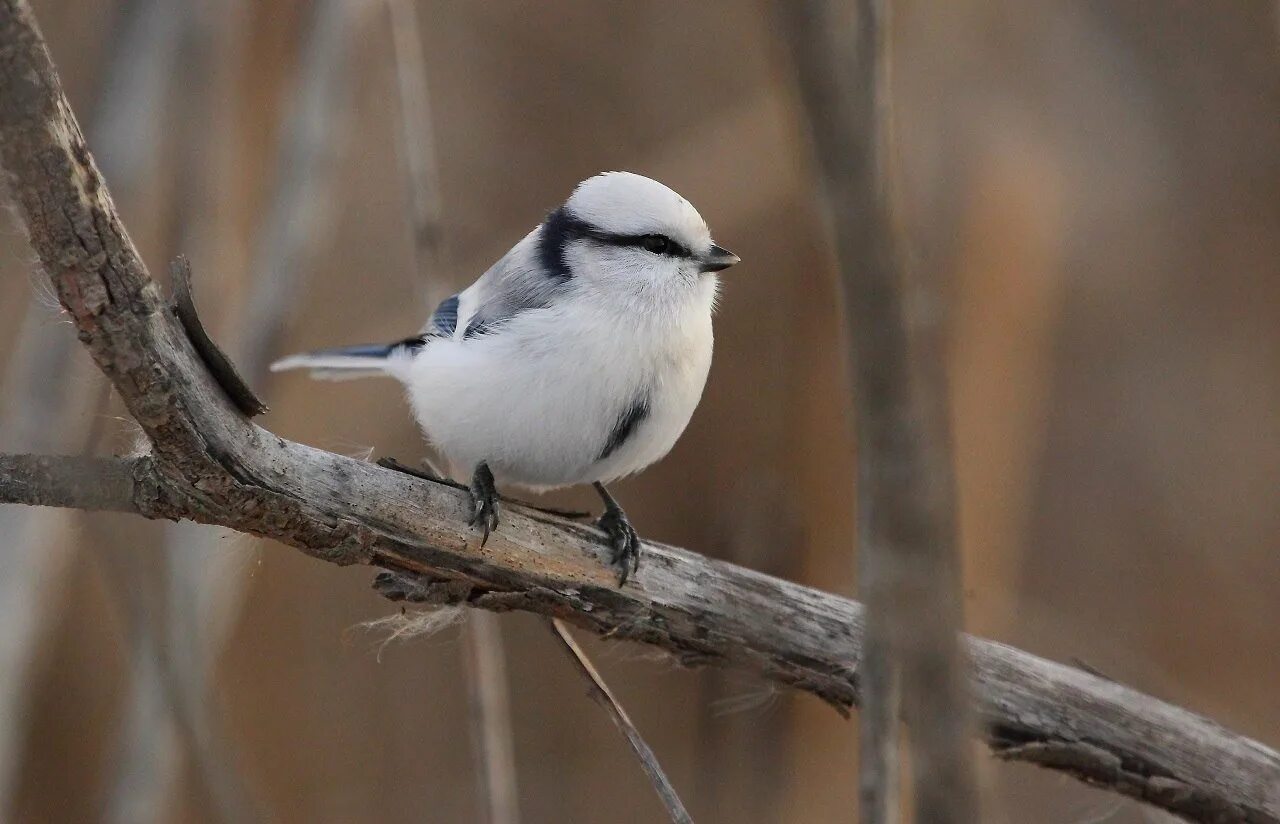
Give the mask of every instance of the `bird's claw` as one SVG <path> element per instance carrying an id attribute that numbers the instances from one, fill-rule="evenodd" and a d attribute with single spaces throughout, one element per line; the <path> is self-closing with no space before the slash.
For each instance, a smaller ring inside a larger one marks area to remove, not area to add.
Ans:
<path id="1" fill-rule="evenodd" d="M 496 530 L 499 522 L 498 496 L 493 476 L 486 463 L 480 463 L 476 469 L 470 487 L 473 503 L 472 515 L 468 524 L 474 527 L 478 526 L 482 529 L 481 548 L 485 546 L 491 533 Z"/>
<path id="2" fill-rule="evenodd" d="M 597 522 L 597 526 L 607 534 L 612 551 L 611 562 L 619 570 L 619 587 L 624 586 L 630 576 L 638 570 L 640 555 L 640 538 L 625 514 L 621 509 L 607 509 Z"/>
<path id="3" fill-rule="evenodd" d="M 475 501 L 472 516 L 469 523 L 472 527 L 479 526 L 482 531 L 480 547 L 484 547 L 491 533 L 496 530 L 499 520 L 496 498 L 477 497 Z"/>

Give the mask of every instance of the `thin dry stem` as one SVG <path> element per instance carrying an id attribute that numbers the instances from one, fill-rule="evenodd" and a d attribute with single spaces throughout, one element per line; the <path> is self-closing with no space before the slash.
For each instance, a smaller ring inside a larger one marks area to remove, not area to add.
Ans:
<path id="1" fill-rule="evenodd" d="M 462 628 L 464 657 L 472 722 L 472 734 L 477 786 L 480 800 L 490 824 L 515 824 L 519 821 L 518 788 L 508 682 L 502 638 L 496 615 L 481 611 L 471 611 Z"/>
<path id="2" fill-rule="evenodd" d="M 677 824 L 692 824 L 692 820 L 671 783 L 658 762 L 656 756 L 591 662 L 572 636 L 567 627 L 559 619 L 552 618 L 547 621 L 553 635 L 558 638 L 575 667 L 588 683 L 588 695 L 607 712 L 611 720 L 625 738 L 636 756 L 673 822 Z"/>

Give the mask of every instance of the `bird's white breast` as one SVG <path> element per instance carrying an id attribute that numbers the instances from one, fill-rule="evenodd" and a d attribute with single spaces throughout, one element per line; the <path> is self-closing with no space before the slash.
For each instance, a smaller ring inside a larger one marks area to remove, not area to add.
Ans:
<path id="1" fill-rule="evenodd" d="M 541 489 L 611 479 L 635 472 L 664 456 L 683 432 L 700 398 L 710 366 L 712 350 L 711 310 L 716 287 L 714 279 L 706 276 L 686 297 L 658 307 L 629 305 L 627 301 L 596 301 L 588 293 L 541 308 L 522 311 L 493 333 L 466 340 L 433 340 L 415 357 L 404 376 L 414 412 L 429 439 L 446 455 L 456 472 L 469 474 L 478 462 L 487 461 L 499 480 Z M 643 392 L 648 410 L 624 441 L 605 458 L 600 457 L 617 423 Z"/>

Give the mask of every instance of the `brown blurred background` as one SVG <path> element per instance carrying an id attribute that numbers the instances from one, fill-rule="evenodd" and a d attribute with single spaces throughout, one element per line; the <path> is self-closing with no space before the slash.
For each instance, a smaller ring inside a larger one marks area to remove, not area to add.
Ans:
<path id="1" fill-rule="evenodd" d="M 1272 0 L 1077 2 L 1066 0 L 897 2 L 894 66 L 899 164 L 913 261 L 946 283 L 968 628 L 1061 661 L 1076 660 L 1272 745 L 1280 743 L 1280 10 Z M 628 168 L 658 178 L 688 197 L 744 263 L 725 277 L 711 380 L 689 430 L 667 460 L 616 489 L 643 534 L 842 594 L 853 594 L 852 453 L 836 284 L 791 71 L 767 2 L 421 1 L 418 6 L 440 177 L 442 248 L 424 279 L 416 262 L 389 19 L 383 0 L 31 0 L 124 219 L 156 277 L 178 251 L 190 256 L 205 320 L 234 353 L 254 335 L 244 329 L 264 278 L 283 278 L 283 314 L 265 335 L 271 353 L 413 333 L 433 303 L 471 281 L 587 175 Z M 31 822 L 271 820 L 285 822 L 478 821 L 459 629 L 388 646 L 356 625 L 397 611 L 369 590 L 370 571 L 329 567 L 278 546 L 215 530 L 0 507 L 0 807 L 0 819 Z M 684 670 L 644 648 L 583 639 L 700 822 L 854 821 L 856 728 L 819 702 L 730 672 Z M 665 815 L 630 754 L 536 618 L 503 615 L 523 822 L 649 822 Z M 0 450 L 129 451 L 137 434 L 78 348 L 13 221 L 0 228 Z M 326 384 L 291 375 L 257 383 L 273 409 L 262 422 L 281 435 L 349 454 L 419 459 L 426 451 L 394 384 Z M 1042 771 L 993 763 L 982 755 L 989 822 L 1154 822 L 1157 814 Z M 591 495 L 573 491 L 551 501 L 594 506 Z"/>

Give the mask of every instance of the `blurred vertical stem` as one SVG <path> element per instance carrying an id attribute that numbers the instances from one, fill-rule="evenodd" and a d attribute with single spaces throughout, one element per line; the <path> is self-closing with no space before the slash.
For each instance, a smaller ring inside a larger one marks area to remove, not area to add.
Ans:
<path id="1" fill-rule="evenodd" d="M 132 661 L 131 690 L 114 767 L 114 780 L 103 818 L 112 823 L 163 819 L 186 763 L 193 771 L 198 802 L 218 822 L 244 822 L 260 818 L 250 791 L 238 769 L 234 749 L 222 733 L 218 709 L 195 666 L 207 628 L 193 629 L 190 614 L 195 596 L 172 585 L 184 572 L 179 556 L 193 546 L 204 551 L 205 531 L 186 526 L 166 526 L 166 544 L 159 568 L 131 555 L 109 558 L 107 565 L 128 615 Z M 229 113 L 224 101 L 239 55 L 235 26 L 240 17 L 236 0 L 185 0 L 158 4 L 151 14 L 177 15 L 172 27 L 159 35 L 171 55 L 168 64 L 147 80 L 165 87 L 156 97 L 167 102 L 168 139 L 172 148 L 173 204 L 170 208 L 172 247 L 206 258 L 217 245 L 211 212 L 214 145 L 227 134 Z M 237 572 L 225 568 L 220 576 L 206 573 L 200 598 L 207 601 Z M 231 301 L 217 301 L 221 309 Z"/>
<path id="2" fill-rule="evenodd" d="M 415 0 L 387 0 L 394 54 L 400 134 L 399 147 L 402 164 L 409 182 L 408 195 L 412 224 L 415 258 L 419 276 L 424 283 L 430 280 L 443 248 L 443 237 L 440 224 L 442 209 L 434 132 L 430 110 L 429 87 Z"/>
<path id="3" fill-rule="evenodd" d="M 152 623 L 135 631 L 135 680 L 125 747 L 108 816 L 112 821 L 140 821 L 140 810 L 158 812 L 177 787 L 181 761 L 172 755 L 175 730 L 181 733 L 217 821 L 250 821 L 261 817 L 235 765 L 234 751 L 224 741 L 213 682 L 216 662 L 240 609 L 246 583 L 240 557 L 218 550 L 226 532 L 190 523 L 168 525 L 166 545 L 167 589 L 148 610 Z M 324 0 L 314 5 L 290 88 L 282 98 L 288 101 L 263 230 L 255 244 L 250 281 L 232 348 L 246 377 L 261 383 L 306 270 L 307 257 L 331 212 L 323 207 L 348 99 L 350 43 L 358 29 L 352 3 Z M 175 243 L 197 260 L 196 285 L 219 282 L 200 278 L 202 259 L 225 260 L 211 231 L 212 183 L 217 163 L 214 141 L 232 139 L 229 101 L 215 102 L 230 89 L 213 89 L 215 72 L 232 79 L 225 67 L 238 65 L 240 41 L 235 28 L 244 11 L 237 0 L 192 0 L 185 38 L 185 83 L 177 110 L 178 174 Z M 171 724 L 156 720 L 156 710 L 167 708 Z M 206 289 L 199 293 L 219 298 L 225 290 Z"/>
<path id="4" fill-rule="evenodd" d="M 428 75 L 421 40 L 422 35 L 414 0 L 387 0 L 397 86 L 400 156 L 408 184 L 406 193 L 412 222 L 414 259 L 420 287 L 426 290 L 442 257 L 441 206 L 438 168 L 430 108 Z M 468 685 L 477 792 L 489 824 L 514 824 L 519 821 L 518 790 L 508 683 L 500 625 L 496 615 L 472 609 L 461 628 Z"/>
<path id="5" fill-rule="evenodd" d="M 0 819 L 10 817 L 22 757 L 32 685 L 30 670 L 45 630 L 46 610 L 58 601 L 54 588 L 62 578 L 63 564 L 75 542 L 69 534 L 69 513 L 20 507 L 0 507 L 0 721 Z M 72 454 L 93 449 L 97 420 L 102 415 L 104 379 L 81 355 L 73 329 L 58 318 L 55 299 L 50 295 L 33 296 L 0 392 L 0 448 Z M 174 52 L 172 35 L 180 14 L 161 0 L 128 0 L 119 7 L 88 136 L 99 167 L 111 177 L 117 198 L 126 204 L 137 191 L 155 153 L 164 76 Z"/>
<path id="6" fill-rule="evenodd" d="M 859 593 L 867 607 L 867 652 L 861 664 L 862 780 L 863 821 L 886 822 L 897 818 L 894 774 L 899 755 L 895 733 L 899 701 L 908 729 L 916 820 L 924 822 L 967 822 L 977 820 L 977 799 L 970 752 L 971 719 L 965 658 L 956 635 L 963 621 L 955 533 L 954 484 L 946 426 L 946 390 L 934 329 L 939 303 L 937 284 L 911 282 L 896 219 L 892 186 L 889 0 L 799 0 L 781 3 L 834 233 L 843 291 L 857 447 Z"/>
<path id="7" fill-rule="evenodd" d="M 496 615 L 482 610 L 469 610 L 462 628 L 472 724 L 473 751 L 475 755 L 477 784 L 490 824 L 514 824 L 519 821 L 518 795 L 509 694 L 502 637 Z"/>

